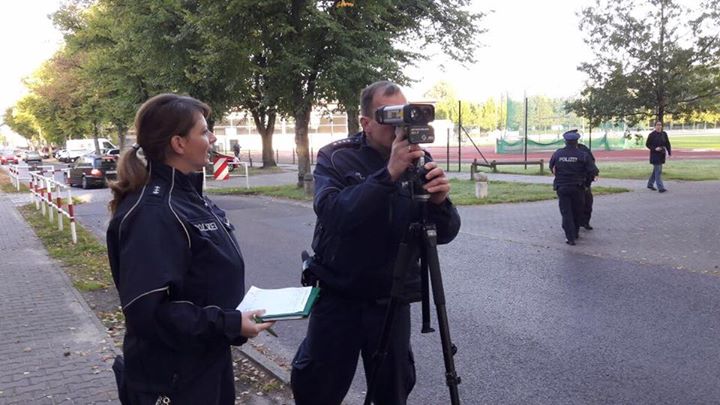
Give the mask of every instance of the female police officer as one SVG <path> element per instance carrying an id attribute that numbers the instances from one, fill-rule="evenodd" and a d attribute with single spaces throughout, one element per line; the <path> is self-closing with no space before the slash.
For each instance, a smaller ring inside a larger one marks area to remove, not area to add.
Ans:
<path id="1" fill-rule="evenodd" d="M 256 311 L 244 313 L 235 310 L 244 293 L 244 262 L 231 225 L 223 212 L 202 194 L 202 176 L 195 173 L 208 163 L 208 150 L 216 139 L 205 123 L 211 109 L 196 99 L 170 94 L 161 94 L 150 99 L 139 109 L 135 122 L 138 143 L 122 156 L 118 168 L 118 181 L 111 185 L 114 198 L 109 205 L 113 216 L 107 232 L 107 246 L 113 278 L 119 293 L 127 328 L 123 346 L 124 368 L 119 379 L 120 396 L 124 404 L 149 404 L 162 403 L 183 404 L 234 404 L 235 398 L 230 345 L 240 345 L 272 324 L 252 322 Z"/>

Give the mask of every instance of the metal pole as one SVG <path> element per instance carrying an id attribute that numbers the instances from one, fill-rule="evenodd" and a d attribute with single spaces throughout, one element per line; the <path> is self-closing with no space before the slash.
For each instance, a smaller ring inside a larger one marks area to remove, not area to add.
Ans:
<path id="1" fill-rule="evenodd" d="M 526 171 L 527 169 L 527 157 L 528 135 L 528 100 L 526 94 L 524 98 L 525 111 L 525 115 L 524 119 L 525 123 L 525 129 L 524 150 L 524 160 L 525 162 L 524 167 Z"/>
<path id="2" fill-rule="evenodd" d="M 462 172 L 461 171 L 461 149 L 462 129 L 462 119 L 461 106 L 461 102 L 462 101 L 458 100 L 458 173 Z"/>
<path id="3" fill-rule="evenodd" d="M 451 129 L 447 128 L 447 138 L 446 157 L 446 171 L 448 172 L 450 171 L 449 166 L 450 168 L 450 130 Z"/>

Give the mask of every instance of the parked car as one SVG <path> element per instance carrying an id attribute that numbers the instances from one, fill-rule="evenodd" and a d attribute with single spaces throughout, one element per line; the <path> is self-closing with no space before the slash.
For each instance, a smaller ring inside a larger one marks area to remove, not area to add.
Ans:
<path id="1" fill-rule="evenodd" d="M 18 159 L 15 155 L 13 150 L 2 150 L 4 151 L 0 151 L 0 164 L 4 165 L 7 164 L 16 164 L 18 163 Z"/>
<path id="2" fill-rule="evenodd" d="M 34 165 L 41 164 L 42 162 L 42 158 L 39 152 L 35 151 L 26 151 L 23 155 L 22 159 L 26 164 L 30 165 Z"/>
<path id="3" fill-rule="evenodd" d="M 116 148 L 115 149 L 111 149 L 107 150 L 105 154 L 108 156 L 111 156 L 117 160 L 119 157 L 120 153 L 120 149 Z"/>
<path id="4" fill-rule="evenodd" d="M 67 150 L 63 149 L 61 149 L 56 153 L 56 157 L 58 161 L 65 163 L 69 163 L 68 153 Z"/>
<path id="5" fill-rule="evenodd" d="M 100 156 L 93 154 L 79 156 L 67 173 L 67 183 L 71 186 L 80 186 L 84 189 L 94 186 L 105 187 L 108 180 L 115 180 L 117 175 L 116 166 L 116 162 L 114 158 L 109 156 Z"/>

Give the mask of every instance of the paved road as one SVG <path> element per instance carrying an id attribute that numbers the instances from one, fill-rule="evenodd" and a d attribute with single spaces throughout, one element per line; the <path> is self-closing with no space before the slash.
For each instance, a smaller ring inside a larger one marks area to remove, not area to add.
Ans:
<path id="1" fill-rule="evenodd" d="M 106 335 L 102 326 L 56 262 L 49 258 L 42 244 L 15 209 L 9 196 L 0 192 L 0 253 L 2 257 L 0 267 L 0 404 L 69 404 L 118 403 L 114 378 L 110 368 L 114 354 L 112 341 Z"/>
<path id="2" fill-rule="evenodd" d="M 659 195 L 627 181 L 634 192 L 596 198 L 593 232 L 583 231 L 578 247 L 565 246 L 556 201 L 460 208 L 464 224 L 456 241 L 440 248 L 452 337 L 458 347 L 457 368 L 463 380 L 459 390 L 464 403 L 539 403 L 543 404 L 598 403 L 713 403 L 720 397 L 720 342 L 717 338 L 720 306 L 719 250 L 720 230 L 720 182 L 667 182 L 670 192 Z M 309 204 L 262 198 L 216 196 L 216 200 L 236 226 L 248 269 L 247 283 L 269 288 L 299 284 L 299 252 L 309 246 L 315 218 Z M 418 368 L 418 383 L 409 402 L 415 404 L 448 403 L 438 334 L 419 335 L 419 311 L 415 311 L 413 340 Z M 305 321 L 279 322 L 277 339 L 263 335 L 254 342 L 260 350 L 286 367 L 306 329 Z M 361 403 L 363 380 L 358 375 L 347 403 Z M 530 181 L 548 181 L 531 175 Z"/>

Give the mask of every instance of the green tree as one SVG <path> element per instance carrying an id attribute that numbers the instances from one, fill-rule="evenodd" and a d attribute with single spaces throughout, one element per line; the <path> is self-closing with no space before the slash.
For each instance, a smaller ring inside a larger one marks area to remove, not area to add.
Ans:
<path id="1" fill-rule="evenodd" d="M 127 26 L 117 18 L 121 11 L 114 7 L 112 3 L 100 2 L 89 7 L 80 3 L 68 3 L 52 16 L 55 24 L 64 34 L 68 49 L 75 54 L 84 55 L 84 61 L 81 72 L 84 84 L 93 91 L 88 100 L 94 100 L 94 106 L 89 109 L 94 116 L 98 127 L 103 127 L 109 124 L 115 128 L 118 142 L 121 149 L 125 147 L 125 136 L 133 120 L 137 107 L 150 96 L 150 92 L 158 92 L 148 88 L 147 80 L 136 66 L 132 64 L 134 53 L 132 46 L 127 42 Z"/>
<path id="2" fill-rule="evenodd" d="M 587 88 L 583 92 L 584 103 L 570 103 L 569 107 L 579 115 L 587 117 L 589 100 L 592 93 L 595 105 L 601 101 L 608 104 L 600 108 L 592 107 L 590 111 L 601 114 L 600 120 L 617 119 L 635 123 L 653 116 L 661 122 L 666 114 L 686 115 L 716 107 L 720 89 L 720 26 L 717 0 L 704 1 L 693 9 L 687 9 L 674 0 L 627 1 L 623 0 L 596 0 L 594 5 L 583 9 L 580 15 L 580 27 L 587 35 L 585 41 L 593 50 L 597 60 L 581 64 L 578 69 L 588 74 Z"/>
<path id="3" fill-rule="evenodd" d="M 479 106 L 479 111 L 477 124 L 481 130 L 488 131 L 499 129 L 502 121 L 502 116 L 501 105 L 493 98 L 489 98 Z"/>
<path id="4" fill-rule="evenodd" d="M 508 98 L 506 101 L 507 105 L 507 114 L 506 112 L 507 120 L 507 129 L 513 131 L 519 131 L 524 123 L 524 102 Z"/>
<path id="5" fill-rule="evenodd" d="M 351 94 L 358 94 L 362 87 L 379 78 L 390 76 L 394 72 L 399 76 L 402 67 L 423 57 L 419 52 L 424 44 L 437 43 L 448 54 L 461 61 L 472 60 L 477 34 L 481 31 L 478 25 L 482 15 L 466 11 L 467 0 L 434 1 L 428 0 L 397 1 L 371 0 L 351 2 L 292 0 L 283 16 L 289 30 L 278 37 L 282 46 L 285 74 L 287 78 L 286 97 L 281 98 L 280 108 L 294 118 L 298 165 L 299 184 L 310 168 L 308 144 L 308 129 L 311 108 L 316 103 L 335 98 L 348 105 L 358 103 L 349 99 Z M 345 82 L 342 78 L 353 78 Z"/>
<path id="6" fill-rule="evenodd" d="M 92 132 L 92 123 L 85 114 L 83 106 L 89 103 L 84 92 L 86 88 L 80 73 L 81 60 L 64 48 L 60 50 L 26 81 L 26 85 L 30 91 L 31 96 L 25 102 L 23 107 L 35 117 L 42 131 L 42 135 L 49 143 L 62 144 L 67 139 L 84 137 Z"/>
<path id="7" fill-rule="evenodd" d="M 39 126 L 36 119 L 32 113 L 23 108 L 19 102 L 15 106 L 7 108 L 3 117 L 4 123 L 15 132 L 29 140 L 37 137 L 40 133 Z"/>

